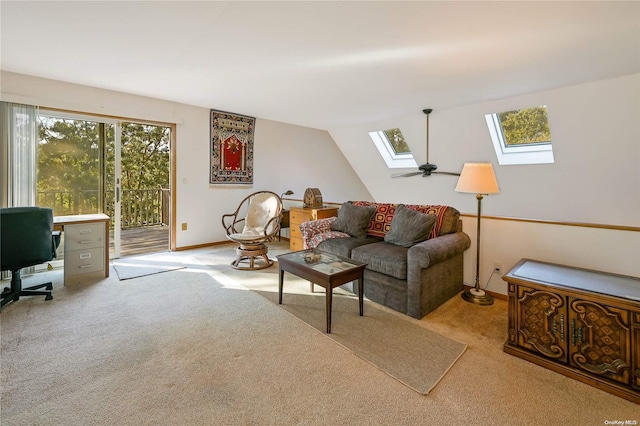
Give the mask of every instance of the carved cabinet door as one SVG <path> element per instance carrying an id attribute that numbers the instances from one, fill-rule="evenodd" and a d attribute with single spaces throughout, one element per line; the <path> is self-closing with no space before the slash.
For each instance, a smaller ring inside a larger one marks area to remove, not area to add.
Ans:
<path id="1" fill-rule="evenodd" d="M 565 298 L 557 294 L 520 285 L 518 289 L 518 346 L 537 352 L 547 357 L 567 363 L 566 315 L 566 309 Z"/>
<path id="2" fill-rule="evenodd" d="M 629 384 L 631 375 L 630 368 L 631 348 L 629 346 L 630 338 L 630 315 L 629 311 L 599 304 L 595 302 L 581 299 L 569 298 L 569 308 L 568 337 L 570 341 L 570 364 L 585 370 L 625 384 Z"/>

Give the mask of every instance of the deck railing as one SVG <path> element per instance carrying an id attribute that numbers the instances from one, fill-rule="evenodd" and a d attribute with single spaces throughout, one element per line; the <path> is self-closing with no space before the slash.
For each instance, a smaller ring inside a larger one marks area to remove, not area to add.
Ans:
<path id="1" fill-rule="evenodd" d="M 159 225 L 168 225 L 169 219 L 170 190 L 162 188 L 147 188 L 138 190 L 122 190 L 121 203 L 121 228 L 132 228 Z M 66 215 L 89 214 L 98 212 L 98 190 L 77 190 L 75 191 L 46 191 L 38 192 L 38 205 L 42 207 L 49 207 L 53 209 L 56 216 Z M 113 218 L 114 212 L 114 203 L 107 203 L 106 214 Z M 109 199 L 113 199 L 113 193 L 108 195 Z"/>

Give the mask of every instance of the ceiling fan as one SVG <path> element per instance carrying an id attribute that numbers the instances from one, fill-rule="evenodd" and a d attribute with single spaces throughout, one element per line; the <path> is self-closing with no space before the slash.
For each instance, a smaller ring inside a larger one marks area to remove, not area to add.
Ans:
<path id="1" fill-rule="evenodd" d="M 424 109 L 423 112 L 426 116 L 426 163 L 421 165 L 418 167 L 419 171 L 401 174 L 393 174 L 391 178 L 417 176 L 415 175 L 429 176 L 432 174 L 443 174 L 456 176 L 460 176 L 460 173 L 450 172 L 436 171 L 438 166 L 429 162 L 429 115 L 434 110 L 430 109 Z"/>

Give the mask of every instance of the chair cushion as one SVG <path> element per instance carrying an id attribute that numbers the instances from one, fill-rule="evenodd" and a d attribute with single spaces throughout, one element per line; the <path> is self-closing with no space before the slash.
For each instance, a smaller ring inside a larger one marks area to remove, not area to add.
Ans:
<path id="1" fill-rule="evenodd" d="M 364 245 L 354 248 L 351 253 L 351 258 L 357 261 L 367 263 L 367 269 L 397 278 L 401 280 L 406 280 L 407 276 L 407 256 L 408 248 L 385 242 Z"/>
<path id="2" fill-rule="evenodd" d="M 420 242 L 427 240 L 438 217 L 431 214 L 425 214 L 415 210 L 407 209 L 404 204 L 399 204 L 396 208 L 394 216 L 392 220 L 390 229 L 386 234 L 384 238 L 385 242 L 391 243 L 405 247 L 410 247 Z"/>
<path id="3" fill-rule="evenodd" d="M 242 233 L 236 233 L 228 235 L 228 238 L 233 241 L 240 243 L 262 242 L 266 239 L 263 233 L 258 233 L 255 231 L 250 230 Z"/>
<path id="4" fill-rule="evenodd" d="M 268 235 L 273 229 L 265 229 L 270 219 L 275 217 L 279 204 L 277 197 L 273 194 L 267 193 L 258 193 L 250 201 L 244 227 L 242 234 L 252 235 L 252 233 L 255 235 L 267 233 Z"/>
<path id="5" fill-rule="evenodd" d="M 331 230 L 343 232 L 349 234 L 350 236 L 362 239 L 366 238 L 367 234 L 367 230 L 370 220 L 376 209 L 372 206 L 356 206 L 349 203 L 343 203 L 338 212 L 338 219 L 331 224 Z"/>

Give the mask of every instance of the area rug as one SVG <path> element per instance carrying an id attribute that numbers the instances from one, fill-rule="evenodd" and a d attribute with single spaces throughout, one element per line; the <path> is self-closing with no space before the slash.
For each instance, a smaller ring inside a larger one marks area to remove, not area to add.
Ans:
<path id="1" fill-rule="evenodd" d="M 424 396 L 430 392 L 465 351 L 466 345 L 452 340 L 418 325 L 410 318 L 404 318 L 379 308 L 373 303 L 365 301 L 364 316 L 360 318 L 357 297 L 334 294 L 332 312 L 332 327 L 330 335 L 326 333 L 326 315 L 324 289 L 317 287 L 321 292 L 306 295 L 286 293 L 286 278 L 283 303 L 280 307 L 383 371 Z M 255 291 L 277 305 L 277 292 Z"/>
<path id="2" fill-rule="evenodd" d="M 114 260 L 112 265 L 120 281 L 176 270 L 186 268 L 183 264 L 166 260 L 161 253 L 160 254 L 149 255 L 129 257 Z"/>

